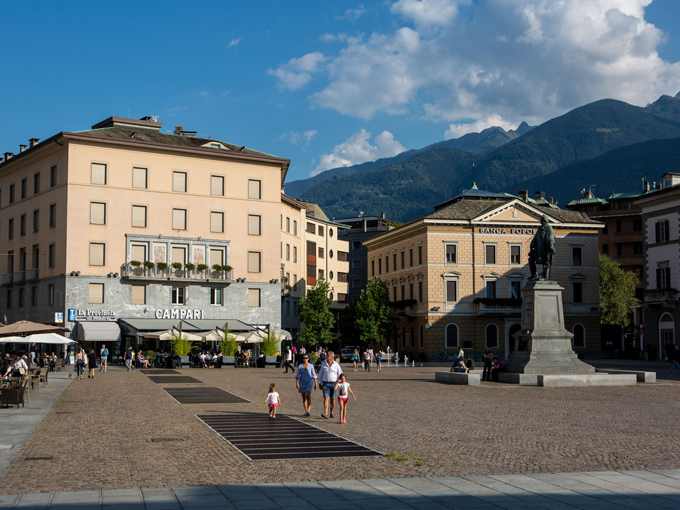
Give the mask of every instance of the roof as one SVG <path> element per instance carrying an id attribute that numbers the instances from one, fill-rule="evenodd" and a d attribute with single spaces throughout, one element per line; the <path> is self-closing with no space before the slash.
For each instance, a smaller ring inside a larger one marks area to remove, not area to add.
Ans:
<path id="1" fill-rule="evenodd" d="M 297 201 L 302 204 L 303 204 L 307 211 L 307 215 L 314 217 L 323 221 L 329 221 L 329 219 L 322 209 L 318 204 L 310 202 L 305 201 L 298 199 Z"/>
<path id="2" fill-rule="evenodd" d="M 567 207 L 574 205 L 578 205 L 601 204 L 608 204 L 607 200 L 598 198 L 583 198 L 585 199 L 574 200 L 570 202 L 567 205 Z"/>
<path id="3" fill-rule="evenodd" d="M 625 199 L 630 198 L 637 198 L 644 195 L 651 193 L 658 190 L 650 190 L 646 192 L 640 192 L 618 193 L 613 193 L 607 200 Z"/>

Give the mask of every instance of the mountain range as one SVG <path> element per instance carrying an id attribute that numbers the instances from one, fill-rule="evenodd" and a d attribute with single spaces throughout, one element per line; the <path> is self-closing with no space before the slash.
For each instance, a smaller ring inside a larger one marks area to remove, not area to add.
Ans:
<path id="1" fill-rule="evenodd" d="M 497 127 L 399 154 L 395 157 L 324 172 L 312 178 L 287 184 L 286 193 L 291 196 L 319 204 L 329 217 L 344 217 L 385 212 L 388 218 L 395 221 L 408 221 L 431 210 L 433 206 L 469 188 L 472 182 L 472 160 L 476 165 L 476 183 L 479 188 L 516 194 L 519 189 L 541 190 L 557 198 L 561 206 L 578 197 L 582 188 L 596 185 L 596 195 L 599 190 L 634 191 L 641 187 L 640 174 L 644 174 L 649 180 L 658 180 L 665 171 L 676 170 L 678 145 L 680 136 L 680 94 L 674 97 L 664 96 L 643 108 L 610 99 L 601 100 L 578 108 L 533 128 L 524 123 L 515 131 L 507 132 Z M 644 168 L 645 161 L 654 162 L 656 166 Z"/>

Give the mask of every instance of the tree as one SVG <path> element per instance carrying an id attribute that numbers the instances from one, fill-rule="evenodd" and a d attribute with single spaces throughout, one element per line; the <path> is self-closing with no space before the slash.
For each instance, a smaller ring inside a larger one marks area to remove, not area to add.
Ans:
<path id="1" fill-rule="evenodd" d="M 317 281 L 316 285 L 308 289 L 306 298 L 300 299 L 299 308 L 300 321 L 304 323 L 304 327 L 299 336 L 300 342 L 313 346 L 319 344 L 328 344 L 334 341 L 336 338 L 332 331 L 334 327 L 334 318 L 332 313 L 329 308 L 333 301 L 329 298 L 330 286 L 322 276 Z"/>
<path id="2" fill-rule="evenodd" d="M 366 287 L 362 292 L 356 307 L 356 328 L 358 329 L 360 338 L 362 342 L 377 344 L 384 339 L 390 339 L 395 337 L 396 333 L 396 325 L 392 317 L 392 311 L 390 305 L 388 289 L 385 283 L 381 280 L 377 278 L 373 278 L 368 283 Z"/>
<path id="3" fill-rule="evenodd" d="M 357 314 L 357 309 L 358 301 L 349 305 L 341 316 L 339 322 L 339 330 L 342 336 L 343 345 L 358 345 L 361 341 L 361 334 L 356 322 Z"/>
<path id="4" fill-rule="evenodd" d="M 601 324 L 626 325 L 631 323 L 630 308 L 639 303 L 635 296 L 635 289 L 639 279 L 635 274 L 629 271 L 624 271 L 619 264 L 605 255 L 599 255 L 599 293 L 601 313 Z"/>
<path id="5" fill-rule="evenodd" d="M 224 356 L 234 356 L 238 349 L 236 338 L 230 334 L 228 323 L 225 323 L 224 328 L 224 338 L 220 344 L 220 349 Z"/>

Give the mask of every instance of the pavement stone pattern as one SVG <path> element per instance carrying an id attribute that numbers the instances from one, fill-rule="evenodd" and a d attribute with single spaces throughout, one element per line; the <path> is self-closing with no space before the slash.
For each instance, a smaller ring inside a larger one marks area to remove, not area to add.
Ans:
<path id="1" fill-rule="evenodd" d="M 68 492 L 0 496 L 0 509 L 16 508 L 36 510 L 50 509 L 109 510 L 165 510 L 206 508 L 243 510 L 300 509 L 345 510 L 443 510 L 452 508 L 526 510 L 550 510 L 671 509 L 680 506 L 680 470 L 613 471 L 578 473 L 412 478 L 400 478 L 269 483 L 246 485 L 223 485 Z"/>
<path id="2" fill-rule="evenodd" d="M 100 494 L 113 490 L 161 489 L 175 487 L 327 481 L 464 476 L 487 477 L 497 475 L 531 475 L 572 472 L 680 469 L 680 451 L 677 447 L 677 424 L 680 419 L 680 383 L 666 382 L 625 387 L 544 388 L 485 383 L 476 387 L 443 385 L 434 382 L 434 372 L 442 368 L 415 367 L 353 372 L 351 366 L 344 368 L 358 400 L 349 402 L 347 424 L 321 419 L 322 399 L 320 390 L 313 393 L 312 418 L 301 418 L 303 410 L 293 376 L 278 369 L 190 369 L 181 372 L 246 398 L 252 403 L 180 405 L 162 389 L 174 385 L 156 384 L 137 370 L 97 372 L 94 380 L 73 381 L 0 477 L 0 495 L 84 491 Z M 374 458 L 251 462 L 201 422 L 194 415 L 239 412 L 267 413 L 264 401 L 271 382 L 275 382 L 283 404 L 280 411 L 389 455 Z"/>

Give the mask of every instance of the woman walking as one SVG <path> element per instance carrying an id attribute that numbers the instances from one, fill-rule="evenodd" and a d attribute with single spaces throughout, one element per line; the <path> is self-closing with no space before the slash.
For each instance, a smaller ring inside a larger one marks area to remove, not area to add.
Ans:
<path id="1" fill-rule="evenodd" d="M 88 366 L 89 370 L 88 374 L 88 378 L 93 379 L 94 379 L 94 374 L 96 366 L 96 357 L 95 350 L 91 349 L 87 356 Z"/>
<path id="2" fill-rule="evenodd" d="M 354 351 L 353 358 L 354 372 L 356 372 L 358 371 L 359 361 L 359 354 L 358 349 L 355 349 Z"/>
<path id="3" fill-rule="evenodd" d="M 82 347 L 78 347 L 76 355 L 76 361 L 77 379 L 82 379 L 82 375 L 84 370 L 84 368 L 86 361 L 86 356 L 85 352 Z"/>
<path id="4" fill-rule="evenodd" d="M 299 392 L 302 396 L 303 405 L 305 410 L 304 416 L 309 417 L 310 415 L 311 403 L 311 391 L 317 389 L 317 375 L 313 365 L 309 363 L 309 356 L 303 353 L 302 362 L 298 367 L 296 378 L 296 386 Z"/>

